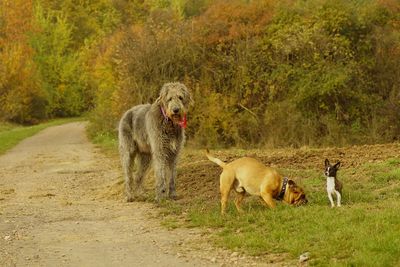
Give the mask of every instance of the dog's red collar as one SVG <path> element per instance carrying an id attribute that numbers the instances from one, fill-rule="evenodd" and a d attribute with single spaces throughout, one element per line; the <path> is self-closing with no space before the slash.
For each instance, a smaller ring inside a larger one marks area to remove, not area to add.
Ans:
<path id="1" fill-rule="evenodd" d="M 282 200 L 284 197 L 286 190 L 286 186 L 288 182 L 289 179 L 286 177 L 284 177 L 282 188 L 279 194 L 276 199 L 278 200 Z"/>
<path id="2" fill-rule="evenodd" d="M 184 129 L 187 127 L 187 119 L 186 112 L 183 117 L 178 123 L 179 126 Z M 163 107 L 161 106 L 160 105 L 161 112 L 163 116 L 166 121 L 171 121 L 172 123 L 172 121 L 167 115 Z"/>

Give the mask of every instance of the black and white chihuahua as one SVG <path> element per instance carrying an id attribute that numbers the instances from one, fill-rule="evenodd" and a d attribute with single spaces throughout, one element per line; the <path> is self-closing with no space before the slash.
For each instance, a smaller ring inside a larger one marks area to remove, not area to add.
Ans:
<path id="1" fill-rule="evenodd" d="M 342 188 L 343 186 L 341 182 L 336 178 L 337 170 L 339 169 L 340 165 L 340 161 L 336 163 L 336 164 L 332 166 L 327 158 L 326 160 L 325 158 L 325 171 L 324 173 L 327 179 L 327 189 L 328 197 L 330 201 L 331 205 L 331 207 L 334 207 L 333 195 L 336 194 L 337 202 L 337 206 L 340 207 L 341 205 L 341 198 Z"/>

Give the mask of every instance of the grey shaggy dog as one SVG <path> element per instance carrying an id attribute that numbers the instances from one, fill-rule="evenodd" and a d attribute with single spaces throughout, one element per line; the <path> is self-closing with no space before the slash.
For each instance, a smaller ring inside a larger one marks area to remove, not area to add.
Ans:
<path id="1" fill-rule="evenodd" d="M 159 96 L 154 103 L 150 104 L 137 105 L 126 112 L 122 117 L 119 124 L 119 150 L 125 177 L 125 184 L 126 196 L 128 203 L 140 197 L 143 192 L 143 179 L 147 173 L 152 162 L 155 173 L 156 181 L 156 200 L 159 201 L 168 197 L 172 199 L 176 199 L 175 179 L 176 175 L 176 166 L 179 153 L 183 146 L 185 139 L 186 113 L 188 108 L 193 102 L 190 92 L 184 84 L 176 82 L 177 83 L 167 83 L 163 85 Z M 133 171 L 135 165 L 135 173 Z"/>

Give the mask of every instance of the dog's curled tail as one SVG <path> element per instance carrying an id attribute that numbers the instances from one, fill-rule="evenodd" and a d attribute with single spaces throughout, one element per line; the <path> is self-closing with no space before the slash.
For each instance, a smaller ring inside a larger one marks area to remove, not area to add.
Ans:
<path id="1" fill-rule="evenodd" d="M 209 160 L 215 163 L 221 167 L 222 167 L 222 168 L 226 166 L 226 163 L 219 159 L 214 157 L 210 154 L 208 147 L 206 150 L 206 155 Z"/>

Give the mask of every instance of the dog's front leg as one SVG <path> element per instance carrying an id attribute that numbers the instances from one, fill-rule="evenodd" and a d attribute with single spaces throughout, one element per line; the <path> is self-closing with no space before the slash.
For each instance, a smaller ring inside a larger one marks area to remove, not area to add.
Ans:
<path id="1" fill-rule="evenodd" d="M 334 203 L 333 199 L 332 194 L 329 190 L 327 193 L 328 193 L 328 197 L 331 204 L 332 209 L 334 207 Z"/>
<path id="2" fill-rule="evenodd" d="M 176 200 L 177 198 L 176 190 L 175 181 L 177 174 L 176 165 L 177 167 L 178 156 L 180 148 L 178 148 L 175 154 L 171 154 L 170 158 L 169 158 L 171 174 L 169 181 L 169 188 L 168 197 L 171 199 Z"/>
<path id="3" fill-rule="evenodd" d="M 169 190 L 168 195 L 170 199 L 177 199 L 176 190 L 175 182 L 176 174 L 176 165 L 174 162 L 172 166 L 170 166 L 171 171 L 171 175 L 169 181 Z"/>
<path id="4" fill-rule="evenodd" d="M 262 198 L 270 208 L 275 208 L 276 205 L 274 200 L 273 199 L 272 194 L 269 192 L 261 192 L 261 196 Z"/>
<path id="5" fill-rule="evenodd" d="M 339 192 L 335 190 L 336 195 L 337 199 L 337 206 L 340 207 L 341 207 L 341 196 L 340 192 Z"/>
<path id="6" fill-rule="evenodd" d="M 163 160 L 156 157 L 155 156 L 154 163 L 154 168 L 156 181 L 156 185 L 155 192 L 156 196 L 155 198 L 157 202 L 161 201 L 162 199 L 166 199 L 167 195 L 167 187 L 166 187 L 168 179 L 171 175 L 171 172 L 169 164 L 168 164 L 164 161 Z"/>

